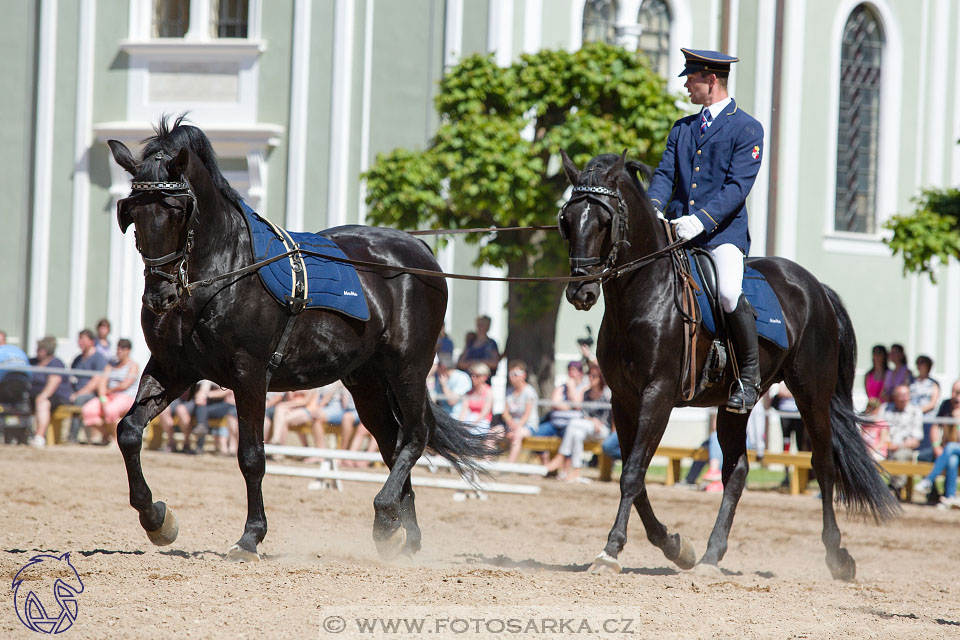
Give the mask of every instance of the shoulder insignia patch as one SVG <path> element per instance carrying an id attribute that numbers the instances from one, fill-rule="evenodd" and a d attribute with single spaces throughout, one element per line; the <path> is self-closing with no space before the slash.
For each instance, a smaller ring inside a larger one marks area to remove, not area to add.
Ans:
<path id="1" fill-rule="evenodd" d="M 751 153 L 752 157 L 754 160 L 758 160 L 760 156 L 760 147 L 758 146 L 754 146 Z"/>

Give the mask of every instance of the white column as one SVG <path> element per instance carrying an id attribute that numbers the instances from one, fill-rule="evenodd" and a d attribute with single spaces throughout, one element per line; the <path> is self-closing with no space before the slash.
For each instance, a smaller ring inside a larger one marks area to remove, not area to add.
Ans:
<path id="1" fill-rule="evenodd" d="M 188 30 L 185 35 L 185 39 L 190 40 L 207 40 L 211 39 L 211 4 L 210 0 L 190 0 L 190 14 Z"/>
<path id="2" fill-rule="evenodd" d="M 543 0 L 525 0 L 524 9 L 524 16 L 523 49 L 524 53 L 535 53 L 542 47 L 542 32 Z"/>
<path id="3" fill-rule="evenodd" d="M 754 63 L 755 68 L 754 116 L 764 127 L 764 147 L 766 158 L 762 158 L 760 170 L 751 193 L 749 204 L 749 222 L 751 237 L 751 255 L 757 256 L 769 255 L 775 248 L 766 246 L 766 240 L 768 221 L 768 209 L 770 162 L 771 149 L 769 139 L 773 118 L 772 110 L 773 72 L 773 64 L 775 53 L 774 33 L 775 29 L 775 2 L 761 2 L 758 7 L 757 20 L 757 43 Z"/>
<path id="4" fill-rule="evenodd" d="M 347 220 L 347 196 L 349 187 L 349 146 L 351 126 L 353 54 L 353 37 L 355 6 L 354 0 L 336 0 L 334 14 L 333 70 L 331 93 L 331 123 L 329 179 L 326 226 L 330 227 L 344 224 Z"/>
<path id="5" fill-rule="evenodd" d="M 926 158 L 926 178 L 922 184 L 939 187 L 946 186 L 944 160 L 946 149 L 945 145 L 956 146 L 957 140 L 944 135 L 949 129 L 947 105 L 947 95 L 948 83 L 939 81 L 931 82 L 928 112 L 929 117 L 926 135 L 926 143 L 918 155 Z M 949 23 L 950 9 L 947 0 L 934 0 L 932 22 L 932 44 L 931 49 L 937 56 L 949 51 Z M 923 85 L 920 90 L 926 90 Z M 935 77 L 940 77 L 939 72 Z"/>
<path id="6" fill-rule="evenodd" d="M 248 204 L 251 208 L 267 217 L 267 192 L 266 188 L 267 180 L 267 164 L 265 158 L 265 152 L 263 149 L 249 150 L 246 158 L 248 167 L 249 184 L 248 193 Z"/>
<path id="7" fill-rule="evenodd" d="M 364 42 L 361 111 L 360 152 L 360 173 L 367 171 L 370 165 L 370 124 L 372 85 L 373 39 L 374 13 L 375 0 L 366 0 L 365 7 Z M 358 224 L 366 224 L 367 205 L 366 204 L 367 186 L 365 181 L 361 180 L 359 189 L 358 206 Z"/>
<path id="8" fill-rule="evenodd" d="M 488 33 L 487 50 L 495 52 L 496 63 L 502 67 L 510 66 L 513 58 L 512 44 L 514 8 L 512 0 L 490 0 L 488 19 Z M 480 282 L 478 289 L 478 309 L 480 314 L 490 316 L 492 321 L 489 335 L 495 339 L 503 350 L 505 344 L 506 334 L 503 320 L 506 295 L 506 287 L 504 282 Z M 506 274 L 504 269 L 484 264 L 480 270 L 480 275 L 488 277 L 502 277 Z"/>
<path id="9" fill-rule="evenodd" d="M 960 331 L 956 331 L 960 324 L 960 262 L 955 259 L 951 259 L 947 268 L 945 284 L 947 290 L 946 301 L 946 307 L 944 316 L 946 331 L 943 351 L 945 359 L 943 363 L 935 363 L 935 368 L 946 374 L 946 379 L 941 379 L 941 397 L 946 397 L 954 381 L 960 378 Z"/>
<path id="10" fill-rule="evenodd" d="M 461 58 L 462 52 L 463 20 L 463 0 L 447 0 L 445 13 L 444 46 L 444 68 L 445 72 L 457 64 Z M 444 248 L 438 252 L 438 260 L 442 269 L 447 272 L 453 272 L 455 263 L 455 242 L 451 239 Z M 445 325 L 448 332 L 452 330 L 453 316 L 453 296 L 457 280 L 447 279 L 448 300 L 445 312 Z"/>
<path id="11" fill-rule="evenodd" d="M 28 328 L 24 348 L 29 351 L 46 330 L 49 265 L 52 173 L 56 71 L 57 17 L 57 0 L 41 0 L 39 24 L 39 44 L 34 161 L 34 181 L 32 221 L 31 258 Z"/>
<path id="12" fill-rule="evenodd" d="M 304 231 L 305 172 L 309 111 L 309 79 L 311 44 L 311 0 L 296 0 L 294 10 L 292 67 L 292 83 L 291 90 L 287 182 L 286 207 L 284 226 L 293 231 Z"/>
<path id="13" fill-rule="evenodd" d="M 807 12 L 807 0 L 792 0 L 786 4 L 785 29 L 786 46 L 784 51 L 782 68 L 789 71 L 791 81 L 782 83 L 781 113 L 774 116 L 781 118 L 778 179 L 780 188 L 778 200 L 777 249 L 778 256 L 796 260 L 796 241 L 797 207 L 800 169 L 799 165 L 800 137 L 803 98 L 802 91 L 805 55 L 805 32 L 804 25 Z"/>
<path id="14" fill-rule="evenodd" d="M 74 165 L 70 279 L 68 325 L 68 338 L 73 338 L 85 326 L 90 199 L 89 155 L 92 144 L 92 102 L 93 54 L 96 6 L 96 0 L 81 0 L 77 60 L 76 112 L 75 116 Z M 108 218 L 113 223 L 113 215 Z"/>
<path id="15" fill-rule="evenodd" d="M 740 0 L 729 0 L 730 16 L 728 17 L 729 29 L 729 38 L 728 51 L 724 51 L 729 55 L 738 56 L 739 19 L 740 5 Z M 729 78 L 729 86 L 728 88 L 730 95 L 736 95 L 737 80 L 738 73 L 732 73 Z M 772 1 L 765 4 L 775 4 Z M 758 13 L 763 10 L 758 7 Z"/>

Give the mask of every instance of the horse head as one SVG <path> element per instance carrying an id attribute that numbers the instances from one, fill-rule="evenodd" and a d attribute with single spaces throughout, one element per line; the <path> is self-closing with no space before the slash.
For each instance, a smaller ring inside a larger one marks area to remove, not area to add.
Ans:
<path id="1" fill-rule="evenodd" d="M 123 233 L 132 223 L 135 227 L 136 245 L 145 266 L 145 290 L 142 299 L 143 305 L 158 315 L 178 306 L 188 282 L 187 273 L 200 219 L 200 208 L 213 209 L 224 197 L 239 207 L 239 196 L 229 186 L 216 166 L 215 155 L 205 135 L 196 127 L 181 124 L 182 116 L 169 128 L 165 117 L 156 128 L 157 135 L 147 139 L 140 162 L 135 160 L 129 149 L 121 142 L 114 140 L 107 141 L 115 161 L 133 177 L 131 196 L 118 202 L 118 223 Z"/>
<path id="2" fill-rule="evenodd" d="M 631 210 L 642 208 L 642 203 L 646 203 L 647 218 L 652 218 L 653 212 L 636 177 L 637 171 L 649 176 L 649 169 L 641 163 L 626 160 L 626 149 L 621 155 L 605 154 L 593 158 L 583 171 L 579 170 L 565 151 L 561 150 L 564 171 L 573 188 L 570 199 L 563 205 L 558 216 L 558 229 L 568 245 L 571 276 L 593 275 L 598 276 L 606 270 L 613 268 L 632 248 L 634 232 L 629 218 Z M 570 282 L 565 291 L 568 301 L 579 310 L 588 310 L 599 300 L 601 280 Z"/>

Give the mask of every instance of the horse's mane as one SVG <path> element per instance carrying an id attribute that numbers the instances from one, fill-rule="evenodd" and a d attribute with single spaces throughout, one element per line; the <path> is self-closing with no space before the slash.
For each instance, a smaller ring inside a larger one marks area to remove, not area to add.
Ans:
<path id="1" fill-rule="evenodd" d="M 602 154 L 592 158 L 581 173 L 580 182 L 582 186 L 606 186 L 601 183 L 602 178 L 613 165 L 619 160 L 620 156 L 616 154 Z M 639 174 L 649 180 L 653 174 L 652 169 L 642 162 L 631 160 L 627 160 L 625 164 L 625 171 L 630 177 L 634 185 L 645 201 L 646 194 L 645 189 L 639 178 Z"/>
<path id="2" fill-rule="evenodd" d="M 197 154 L 209 174 L 214 185 L 226 199 L 240 209 L 241 197 L 229 184 L 219 169 L 215 152 L 208 138 L 199 127 L 184 123 L 187 114 L 180 114 L 170 127 L 170 116 L 164 113 L 154 127 L 155 135 L 143 140 L 144 146 L 142 154 L 144 160 L 159 151 L 174 158 L 182 148 L 190 148 Z M 159 175 L 159 163 L 142 163 L 141 170 Z M 140 179 L 151 180 L 170 179 L 158 175 L 144 175 Z"/>

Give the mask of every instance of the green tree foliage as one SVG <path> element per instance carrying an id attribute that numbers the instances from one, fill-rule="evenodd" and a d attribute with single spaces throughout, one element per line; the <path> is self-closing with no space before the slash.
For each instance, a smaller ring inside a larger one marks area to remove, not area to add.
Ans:
<path id="1" fill-rule="evenodd" d="M 948 189 L 946 190 L 926 190 L 914 201 L 918 207 L 912 214 L 893 216 L 884 226 L 893 231 L 893 237 L 886 241 L 895 254 L 901 252 L 904 262 L 904 273 L 910 272 L 927 273 L 932 282 L 936 282 L 934 273 L 935 260 L 939 259 L 940 263 L 946 265 L 950 258 L 960 259 L 960 189 Z"/>
<path id="2" fill-rule="evenodd" d="M 601 43 L 590 43 L 578 51 L 546 50 L 524 56 L 508 68 L 497 67 L 491 55 L 466 57 L 443 77 L 435 101 L 441 124 L 426 150 L 399 149 L 380 155 L 366 175 L 370 222 L 404 229 L 526 226 L 555 224 L 558 207 L 567 184 L 559 161 L 558 150 L 564 148 L 581 167 L 595 155 L 629 149 L 632 158 L 656 165 L 673 122 L 680 116 L 674 97 L 666 93 L 666 83 L 636 54 Z M 551 378 L 556 318 L 561 298 L 562 284 L 511 284 L 508 302 L 508 336 L 505 355 L 525 359 L 537 376 Z M 510 276 L 562 275 L 569 272 L 566 249 L 557 233 L 542 232 L 503 232 L 495 235 L 471 234 L 466 241 L 480 245 L 477 263 L 505 267 Z"/>

